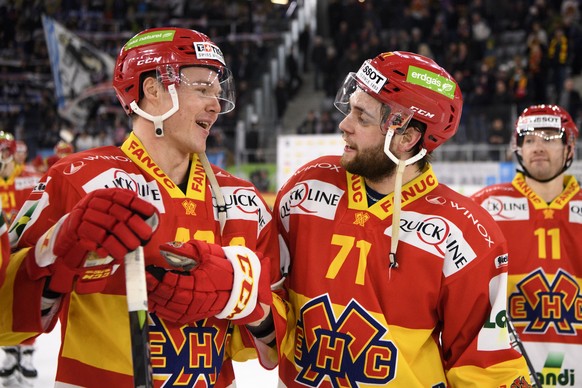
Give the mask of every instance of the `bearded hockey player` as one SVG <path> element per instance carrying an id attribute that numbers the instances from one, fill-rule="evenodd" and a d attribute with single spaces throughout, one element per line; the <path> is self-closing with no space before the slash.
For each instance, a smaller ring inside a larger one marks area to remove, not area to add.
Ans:
<path id="1" fill-rule="evenodd" d="M 446 71 L 431 59 L 409 52 L 387 52 L 364 62 L 357 72 L 348 74 L 335 99 L 335 105 L 345 116 L 339 127 L 346 144 L 342 156 L 323 156 L 301 167 L 279 191 L 274 209 L 279 231 L 289 251 L 287 286 L 295 322 L 288 333 L 288 342 L 282 351 L 279 369 L 280 380 L 288 387 L 390 386 L 403 387 L 495 387 L 528 386 L 527 367 L 521 355 L 511 347 L 505 322 L 507 271 L 507 243 L 490 215 L 471 200 L 439 183 L 429 161 L 430 153 L 454 135 L 458 127 L 462 109 L 462 97 L 458 84 Z"/>

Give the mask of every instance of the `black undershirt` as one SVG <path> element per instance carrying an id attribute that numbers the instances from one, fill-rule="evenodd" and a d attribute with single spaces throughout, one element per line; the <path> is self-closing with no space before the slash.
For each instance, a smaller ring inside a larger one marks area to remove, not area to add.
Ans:
<path id="1" fill-rule="evenodd" d="M 370 188 L 369 186 L 365 185 L 368 207 L 372 206 L 373 205 L 387 195 L 379 193 L 378 192 Z"/>

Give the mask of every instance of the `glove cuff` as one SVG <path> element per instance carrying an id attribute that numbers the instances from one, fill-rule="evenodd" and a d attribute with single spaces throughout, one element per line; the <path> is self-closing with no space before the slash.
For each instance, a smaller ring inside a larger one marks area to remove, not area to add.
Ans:
<path id="1" fill-rule="evenodd" d="M 259 280 L 261 269 L 260 261 L 256 254 L 250 249 L 243 246 L 230 246 L 228 247 L 222 247 L 225 256 L 233 266 L 233 287 L 228 301 L 225 307 L 216 317 L 220 319 L 227 319 L 234 320 L 244 318 L 251 314 L 254 310 L 257 304 Z"/>

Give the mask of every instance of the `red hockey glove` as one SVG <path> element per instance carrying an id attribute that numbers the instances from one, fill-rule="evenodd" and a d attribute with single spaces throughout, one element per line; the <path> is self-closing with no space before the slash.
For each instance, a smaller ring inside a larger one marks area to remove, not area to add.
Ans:
<path id="1" fill-rule="evenodd" d="M 75 205 L 71 212 L 64 216 L 40 238 L 35 247 L 30 250 L 27 259 L 27 270 L 32 279 L 37 279 L 50 276 L 49 290 L 59 293 L 67 293 L 74 289 L 80 293 L 100 292 L 106 284 L 106 279 L 115 272 L 127 253 L 146 244 L 152 236 L 158 225 L 158 211 L 153 205 L 140 198 L 133 191 L 115 188 L 97 190 L 89 193 Z"/>
<path id="2" fill-rule="evenodd" d="M 149 293 L 150 310 L 154 311 L 162 318 L 183 324 L 214 316 L 235 320 L 239 323 L 255 322 L 263 316 L 263 310 L 257 300 L 270 304 L 271 299 L 268 264 L 268 259 L 262 259 L 267 263 L 266 273 L 261 268 L 261 262 L 257 255 L 247 248 L 238 246 L 225 247 L 194 240 L 184 243 L 171 242 L 160 246 L 161 252 L 170 264 L 187 270 L 168 270 L 158 267 L 148 266 L 146 275 Z M 265 280 L 259 282 L 264 276 Z"/>

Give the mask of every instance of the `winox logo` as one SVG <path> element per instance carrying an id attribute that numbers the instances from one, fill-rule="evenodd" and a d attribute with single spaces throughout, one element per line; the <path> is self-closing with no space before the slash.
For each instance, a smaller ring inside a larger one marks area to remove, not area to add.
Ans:
<path id="1" fill-rule="evenodd" d="M 353 299 L 346 307 L 337 319 L 328 295 L 322 295 L 310 301 L 302 307 L 297 325 L 295 343 L 295 361 L 300 370 L 296 380 L 300 383 L 312 387 L 322 386 L 324 381 L 329 382 L 333 388 L 346 387 L 356 387 L 362 385 L 371 385 L 384 386 L 394 379 L 399 355 L 398 350 L 392 341 L 382 339 L 388 330 Z M 351 329 L 358 328 L 357 334 Z"/>

